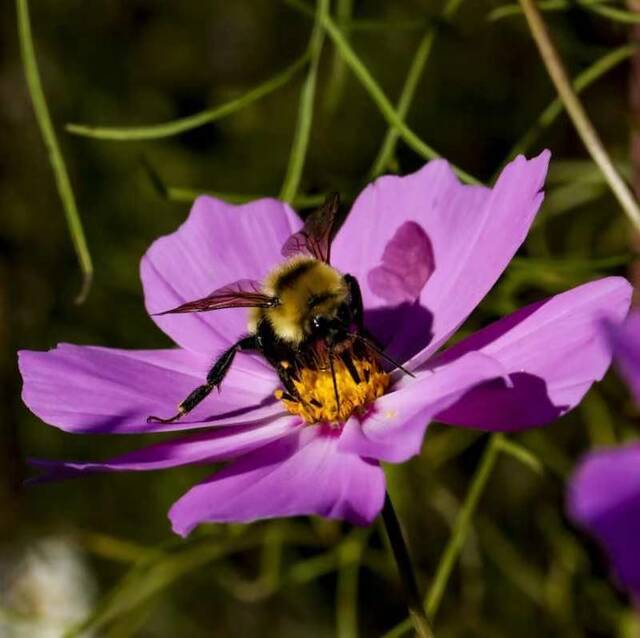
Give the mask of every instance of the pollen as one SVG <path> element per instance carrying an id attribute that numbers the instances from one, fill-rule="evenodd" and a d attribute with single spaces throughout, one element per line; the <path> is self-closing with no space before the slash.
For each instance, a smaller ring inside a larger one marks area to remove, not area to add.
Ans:
<path id="1" fill-rule="evenodd" d="M 389 375 L 382 370 L 375 359 L 364 358 L 352 358 L 353 367 L 357 373 L 358 381 L 354 380 L 354 376 L 341 359 L 335 359 L 334 363 L 338 400 L 337 400 L 330 368 L 326 366 L 318 369 L 306 368 L 300 369 L 293 383 L 301 400 L 292 398 L 281 390 L 276 390 L 275 397 L 281 399 L 288 412 L 301 416 L 308 424 L 323 423 L 339 425 L 347 421 L 350 416 L 364 414 L 368 406 L 385 393 L 389 385 Z"/>

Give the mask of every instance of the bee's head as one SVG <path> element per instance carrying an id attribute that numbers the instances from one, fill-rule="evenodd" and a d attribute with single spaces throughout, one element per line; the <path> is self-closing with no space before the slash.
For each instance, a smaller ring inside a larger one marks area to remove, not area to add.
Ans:
<path id="1" fill-rule="evenodd" d="M 332 345 L 344 338 L 345 326 L 343 321 L 335 314 L 330 315 L 322 314 L 315 314 L 311 316 L 309 324 L 309 332 L 311 337 L 317 339 L 323 339 Z"/>

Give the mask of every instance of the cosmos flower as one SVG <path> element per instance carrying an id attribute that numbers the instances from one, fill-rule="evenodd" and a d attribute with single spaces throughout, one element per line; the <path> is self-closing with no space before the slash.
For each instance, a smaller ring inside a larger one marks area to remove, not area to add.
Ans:
<path id="1" fill-rule="evenodd" d="M 276 373 L 261 357 L 240 351 L 222 385 L 189 414 L 170 424 L 147 423 L 148 415 L 173 415 L 176 405 L 204 379 L 214 359 L 247 332 L 247 311 L 235 308 L 205 313 L 156 315 L 241 279 L 262 280 L 282 260 L 282 246 L 302 225 L 288 205 L 270 198 L 235 207 L 208 197 L 198 197 L 186 222 L 174 233 L 156 240 L 142 260 L 141 273 L 147 309 L 156 323 L 179 347 L 167 350 L 135 351 L 63 344 L 48 352 L 20 352 L 24 402 L 42 420 L 68 432 L 88 434 L 132 434 L 200 430 L 95 464 L 34 460 L 46 478 L 65 478 L 89 472 L 160 469 L 189 464 L 229 463 L 182 496 L 168 513 L 175 532 L 185 536 L 200 522 L 250 521 L 265 518 L 313 514 L 367 525 L 384 506 L 385 481 L 380 462 L 399 463 L 419 453 L 426 427 L 434 419 L 452 425 L 490 430 L 515 431 L 548 423 L 577 405 L 593 382 L 603 377 L 612 355 L 596 337 L 596 318 L 606 312 L 617 322 L 626 315 L 630 299 L 630 285 L 621 277 L 594 281 L 517 311 L 439 353 L 442 347 L 492 287 L 525 238 L 542 201 L 549 152 L 530 160 L 519 157 L 505 168 L 493 188 L 461 185 L 445 160 L 434 160 L 407 177 L 385 176 L 364 188 L 331 245 L 331 266 L 356 277 L 362 289 L 366 326 L 387 352 L 414 374 L 382 371 L 375 360 L 364 357 L 355 362 L 367 380 L 355 385 L 342 365 L 336 369 L 344 410 L 338 419 L 323 411 L 333 398 L 327 376 L 304 370 L 295 383 L 307 405 L 322 406 L 315 418 L 285 397 Z"/>
<path id="2" fill-rule="evenodd" d="M 569 483 L 568 498 L 568 507 L 571 519 L 594 535 L 607 552 L 619 583 L 633 594 L 635 599 L 640 603 L 640 443 L 633 443 L 625 446 L 596 451 L 589 454 L 583 459 Z M 630 387 L 636 403 L 640 408 L 640 312 L 633 312 L 622 325 L 604 324 L 604 330 L 615 356 L 619 371 Z"/>

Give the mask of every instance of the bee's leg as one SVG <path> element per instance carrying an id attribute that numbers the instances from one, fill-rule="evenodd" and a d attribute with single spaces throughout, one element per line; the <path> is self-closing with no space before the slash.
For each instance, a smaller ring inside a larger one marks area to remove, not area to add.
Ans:
<path id="1" fill-rule="evenodd" d="M 357 384 L 361 383 L 360 375 L 353 362 L 350 352 L 346 351 L 340 354 L 340 358 L 344 364 L 348 371 L 353 381 Z"/>
<path id="2" fill-rule="evenodd" d="M 293 382 L 293 378 L 295 375 L 295 368 L 287 361 L 282 361 L 274 366 L 288 396 L 284 397 L 290 399 L 297 401 L 301 400 L 299 393 Z"/>
<path id="3" fill-rule="evenodd" d="M 352 319 L 360 332 L 364 331 L 364 314 L 362 294 L 359 283 L 355 277 L 349 274 L 345 274 L 344 279 L 349 292 L 349 308 L 351 312 Z"/>
<path id="4" fill-rule="evenodd" d="M 215 363 L 207 375 L 206 379 L 206 383 L 197 387 L 179 404 L 177 414 L 169 418 L 164 419 L 156 416 L 151 416 L 147 418 L 147 423 L 155 423 L 168 424 L 176 421 L 191 411 L 206 398 L 215 387 L 219 387 L 228 371 L 234 359 L 236 352 L 240 351 L 255 350 L 259 350 L 259 345 L 254 334 L 241 339 L 222 354 Z"/>

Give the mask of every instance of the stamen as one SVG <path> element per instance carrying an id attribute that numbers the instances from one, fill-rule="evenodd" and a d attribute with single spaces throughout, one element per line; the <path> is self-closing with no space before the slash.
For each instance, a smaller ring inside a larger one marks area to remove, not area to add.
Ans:
<path id="1" fill-rule="evenodd" d="M 301 400 L 296 400 L 287 396 L 280 390 L 276 390 L 275 397 L 281 400 L 290 413 L 300 415 L 308 424 L 321 423 L 340 424 L 345 422 L 351 415 L 364 413 L 367 407 L 386 392 L 389 384 L 389 375 L 382 370 L 376 358 L 357 358 L 348 352 L 351 365 L 347 366 L 341 357 L 336 357 L 333 361 L 333 369 L 340 402 L 336 402 L 334 379 L 330 368 L 326 366 L 315 368 L 301 368 L 293 383 Z"/>

